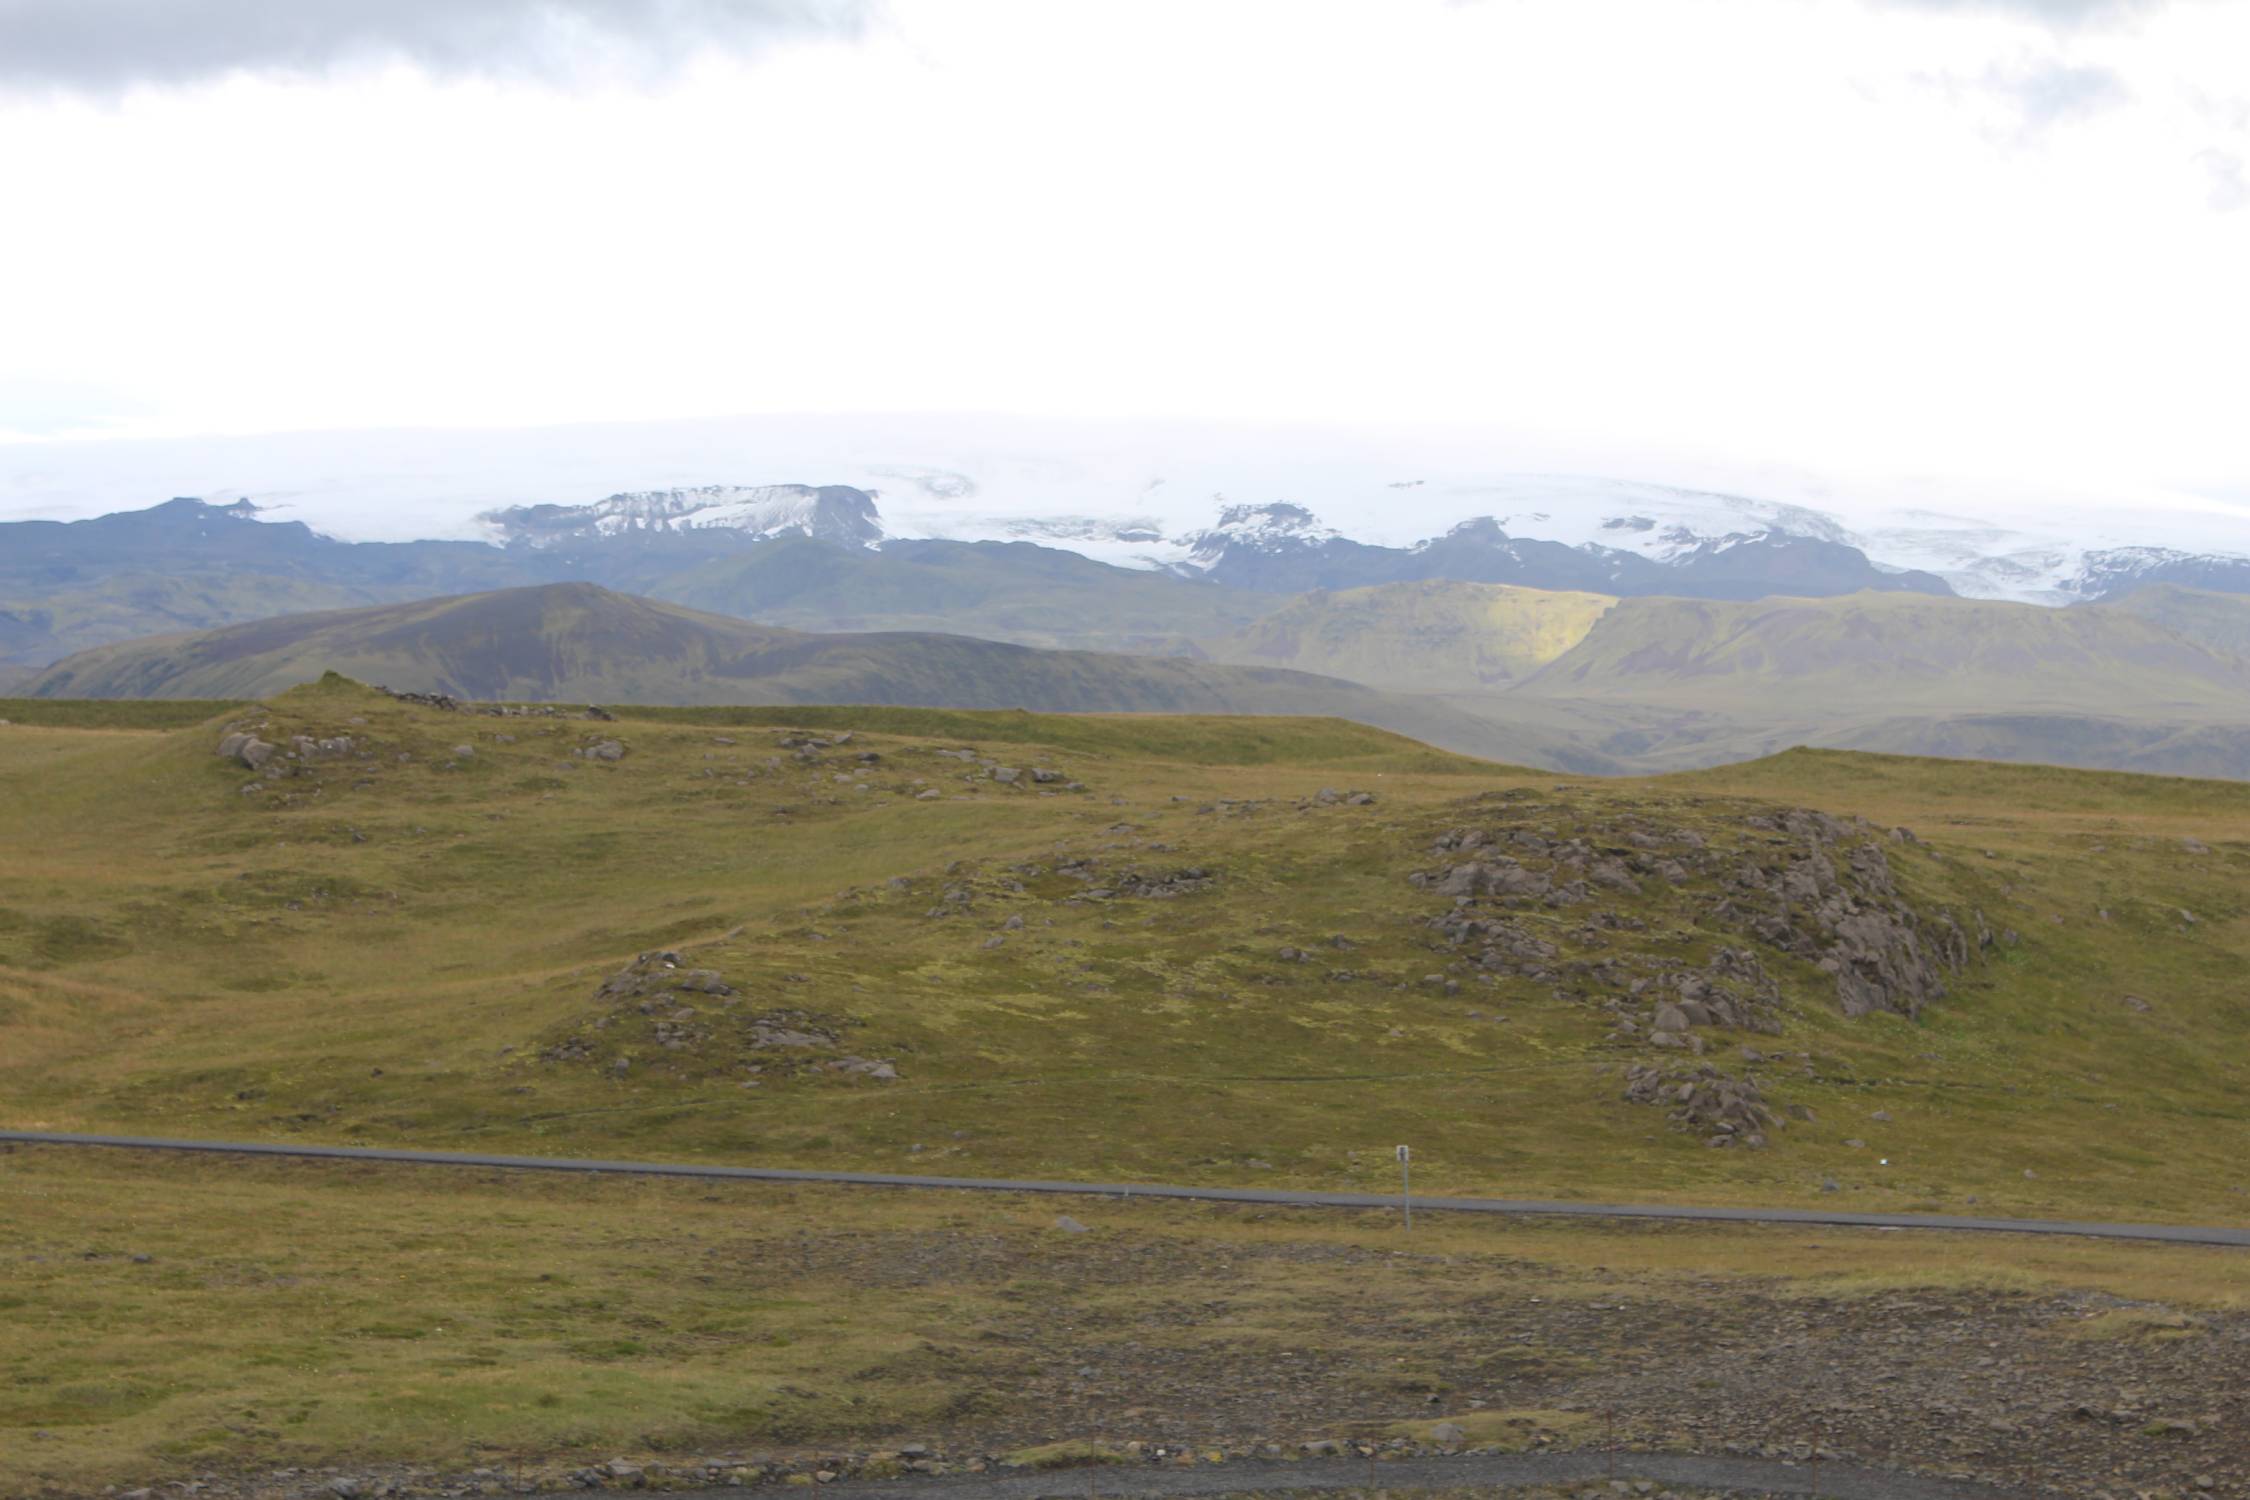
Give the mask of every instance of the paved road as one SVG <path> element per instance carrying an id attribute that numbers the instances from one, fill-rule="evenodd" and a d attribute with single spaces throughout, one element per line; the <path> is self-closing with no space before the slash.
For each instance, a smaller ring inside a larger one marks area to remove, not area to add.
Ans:
<path id="1" fill-rule="evenodd" d="M 823 1500 L 1127 1500 L 1140 1497 L 1207 1496 L 1253 1492 L 1265 1494 L 1368 1488 L 1368 1467 L 1353 1461 L 1313 1461 L 1298 1463 L 1241 1463 L 1181 1469 L 1139 1465 L 998 1475 L 951 1475 L 919 1480 L 842 1481 L 819 1488 Z M 2034 1500 L 2037 1492 L 1832 1464 L 1806 1465 L 1699 1455 L 1616 1454 L 1615 1477 L 1741 1493 L 1821 1497 L 1825 1500 Z M 1610 1456 L 1597 1452 L 1431 1458 L 1379 1463 L 1374 1488 L 1383 1491 L 1601 1481 L 1610 1475 Z M 740 1500 L 743 1490 L 703 1492 Z"/>
<path id="2" fill-rule="evenodd" d="M 974 1178 L 522 1156 L 277 1143 L 249 1143 L 8 1130 L 0 1130 L 0 1143 L 191 1152 L 441 1166 L 758 1181 L 1202 1201 L 1300 1207 L 1381 1209 L 1397 1207 L 1396 1195 L 1216 1187 Z M 1415 1196 L 1415 1210 L 1530 1216 L 1563 1216 L 2041 1234 L 2250 1248 L 2250 1228 L 1987 1218 L 1944 1215 L 1860 1213 L 1840 1210 L 1649 1205 Z"/>

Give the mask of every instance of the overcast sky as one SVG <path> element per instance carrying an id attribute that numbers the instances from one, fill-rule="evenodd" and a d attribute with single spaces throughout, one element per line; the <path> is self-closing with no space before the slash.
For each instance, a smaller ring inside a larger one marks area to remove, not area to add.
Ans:
<path id="1" fill-rule="evenodd" d="M 0 431 L 20 438 L 874 411 L 1485 426 L 1595 449 L 1683 449 L 1846 476 L 1909 473 L 2249 498 L 2250 4 L 2201 0 L 865 0 L 0 0 Z"/>

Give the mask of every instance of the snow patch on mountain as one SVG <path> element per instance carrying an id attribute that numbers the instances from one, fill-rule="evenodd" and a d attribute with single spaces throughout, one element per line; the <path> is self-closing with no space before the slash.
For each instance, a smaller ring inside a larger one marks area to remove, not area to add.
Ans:
<path id="1" fill-rule="evenodd" d="M 1200 570 L 1214 566 L 1230 549 L 1271 552 L 1302 546 L 1314 546 L 1343 537 L 1340 532 L 1319 522 L 1308 508 L 1287 501 L 1261 504 L 1235 504 L 1223 506 L 1215 525 L 1179 538 L 1186 555 L 1181 562 L 1187 567 Z"/>
<path id="2" fill-rule="evenodd" d="M 0 516 L 61 518 L 137 509 L 170 494 L 256 502 L 267 519 L 297 521 L 351 539 L 507 538 L 492 517 L 515 516 L 515 536 L 555 545 L 607 507 L 589 536 L 722 525 L 751 536 L 810 529 L 861 546 L 879 537 L 1039 541 L 1127 567 L 1182 566 L 1230 503 L 1296 506 L 1345 539 L 1407 549 L 1484 516 L 1514 540 L 1608 549 L 1671 564 L 1732 539 L 1787 534 L 1856 547 L 1881 568 L 1929 570 L 1966 595 L 2056 604 L 2094 596 L 2148 573 L 2238 562 L 2250 553 L 2250 497 L 2239 484 L 2111 496 L 1906 476 L 1834 486 L 1815 475 L 1482 432 L 1301 426 L 1247 427 L 928 414 L 764 417 L 494 430 L 337 432 L 9 445 L 0 464 Z M 865 497 L 858 517 L 806 502 L 815 485 L 754 482 L 796 476 Z"/>
<path id="3" fill-rule="evenodd" d="M 539 547 L 636 533 L 728 530 L 752 539 L 797 534 L 846 545 L 869 545 L 885 535 L 874 495 L 854 487 L 833 485 L 775 484 L 754 486 L 720 485 L 618 493 L 587 506 L 545 505 L 512 507 L 487 512 L 479 518 L 498 542 Z"/>
<path id="4" fill-rule="evenodd" d="M 1635 552 L 1655 562 L 1667 562 L 1708 543 L 1734 538 L 1750 539 L 1776 532 L 1861 547 L 1858 536 L 1835 516 L 1806 506 L 1717 492 L 1581 475 L 1528 474 L 1503 476 L 1485 484 L 1455 489 L 1487 501 L 1489 517 L 1512 537 Z"/>

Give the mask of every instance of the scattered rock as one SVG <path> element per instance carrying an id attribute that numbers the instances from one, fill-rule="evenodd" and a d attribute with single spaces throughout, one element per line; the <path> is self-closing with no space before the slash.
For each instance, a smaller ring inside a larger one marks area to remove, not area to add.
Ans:
<path id="1" fill-rule="evenodd" d="M 1762 1148 L 1767 1144 L 1766 1131 L 1780 1128 L 1780 1121 L 1768 1105 L 1756 1079 L 1732 1077 L 1706 1064 L 1687 1072 L 1667 1072 L 1652 1066 L 1636 1064 L 1627 1068 L 1624 1098 L 1633 1103 L 1667 1108 L 1673 1129 L 1706 1135 L 1708 1145 Z"/>

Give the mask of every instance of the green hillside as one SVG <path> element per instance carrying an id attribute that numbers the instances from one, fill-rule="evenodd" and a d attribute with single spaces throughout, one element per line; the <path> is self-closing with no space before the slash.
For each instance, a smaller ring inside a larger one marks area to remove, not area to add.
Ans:
<path id="1" fill-rule="evenodd" d="M 824 709 L 792 724 L 444 713 L 329 682 L 185 730 L 131 733 L 11 726 L 0 736 L 0 1001 L 11 1045 L 0 1068 L 0 1118 L 21 1126 L 281 1136 L 1007 1174 L 1379 1185 L 1394 1141 L 1416 1142 L 1433 1191 L 1815 1202 L 1830 1179 L 1863 1204 L 2190 1219 L 2234 1213 L 2243 1181 L 2231 1132 L 2250 1057 L 2250 1018 L 2232 984 L 2249 952 L 2250 789 L 2161 779 L 2055 782 L 2056 773 L 1828 754 L 1682 780 L 1566 785 L 1331 722 L 1023 719 L 988 737 L 960 714 Z M 282 748 L 260 773 L 212 751 L 230 724 Z M 1643 1077 L 1710 1084 L 1694 1109 L 1634 1096 Z M 680 989 L 635 956 L 661 948 L 718 977 Z"/>
<path id="2" fill-rule="evenodd" d="M 0 640 L 0 652 L 11 646 L 30 653 L 25 661 L 47 663 L 80 650 L 161 634 L 183 633 L 311 611 L 353 608 L 425 597 L 428 587 L 345 583 L 252 570 L 210 569 L 180 572 L 119 572 L 70 587 L 34 593 L 13 609 L 27 627 L 18 641 Z M 20 597 L 28 592 L 26 584 L 0 582 Z"/>
<path id="3" fill-rule="evenodd" d="M 1874 712 L 1934 716 L 1950 712 L 2065 710 L 2110 713 L 2205 713 L 2250 719 L 2250 666 L 2148 621 L 2107 610 L 2069 610 L 1895 593 L 1812 600 L 1775 599 L 1746 603 L 1645 599 L 1621 601 L 1576 644 L 1522 686 L 1527 694 L 1679 705 L 1764 718 Z"/>
<path id="4" fill-rule="evenodd" d="M 2062 610 L 1896 593 L 1739 603 L 1561 594 L 1485 585 L 1413 584 L 1301 596 L 1237 635 L 1206 645 L 1217 659 L 1288 663 L 1375 685 L 1428 691 L 1461 712 L 1505 725 L 1536 762 L 1583 774 L 1626 774 L 1755 759 L 1802 743 L 1900 753 L 2220 776 L 2250 776 L 2250 676 L 2226 630 L 2250 619 L 2233 598 L 2173 589 L 2144 591 L 2140 605 Z"/>
<path id="5" fill-rule="evenodd" d="M 1800 745 L 2222 776 L 2250 775 L 2250 667 L 2229 652 L 2181 635 L 2162 623 L 2107 608 L 2065 609 L 1901 594 L 1865 594 L 1818 600 L 1778 599 L 1744 603 L 1633 598 L 1604 613 L 1577 645 L 1498 697 L 1450 696 L 1463 711 L 1505 715 L 1529 731 L 1639 769 L 1689 768 L 1757 758 Z"/>
<path id="6" fill-rule="evenodd" d="M 1606 595 L 1545 591 L 1497 584 L 1427 581 L 1300 595 L 1233 636 L 1204 642 L 1206 650 L 1218 660 L 1290 667 L 1399 689 L 1451 693 L 1484 690 L 1512 683 L 1573 648 L 1617 601 Z"/>
<path id="7" fill-rule="evenodd" d="M 2055 609 L 1899 593 L 1735 603 L 1547 593 L 1498 585 L 1409 583 L 1290 599 L 1259 619 L 1166 656 L 1039 649 L 959 635 L 906 631 L 810 634 L 568 583 L 301 616 L 96 648 L 67 659 L 16 690 L 39 696 L 257 698 L 336 670 L 366 681 L 475 699 L 723 706 L 846 703 L 1090 713 L 1316 714 L 1356 719 L 1463 753 L 1587 775 L 1624 775 L 1745 761 L 1803 745 L 2195 775 L 2250 776 L 2250 666 L 2224 647 L 2227 598 L 2154 590 L 2142 613 L 2122 606 Z M 873 598 L 939 618 L 953 605 L 991 624 L 991 549 L 936 548 L 920 563 L 902 554 L 868 575 Z M 1177 624 L 1222 622 L 1238 595 L 1151 574 L 1137 614 L 1088 605 L 1080 638 L 1122 639 L 1155 624 L 1178 597 Z M 1022 601 L 1024 577 L 1050 571 L 1060 592 L 1040 610 L 1008 616 L 1017 634 L 1066 636 L 1061 601 L 1073 572 L 1046 549 L 1024 548 L 1005 594 Z M 809 543 L 753 549 L 743 558 L 805 554 L 804 608 L 820 614 L 840 585 L 819 570 L 858 567 L 850 553 Z M 787 576 L 763 600 L 736 595 L 729 608 L 789 610 Z M 926 565 L 935 583 L 910 599 L 894 587 L 902 574 Z"/>
<path id="8" fill-rule="evenodd" d="M 2181 636 L 2227 654 L 2250 657 L 2250 597 L 2168 584 L 2142 586 L 2123 597 L 2086 608 L 2092 611 L 2122 614 L 2151 622 Z"/>

